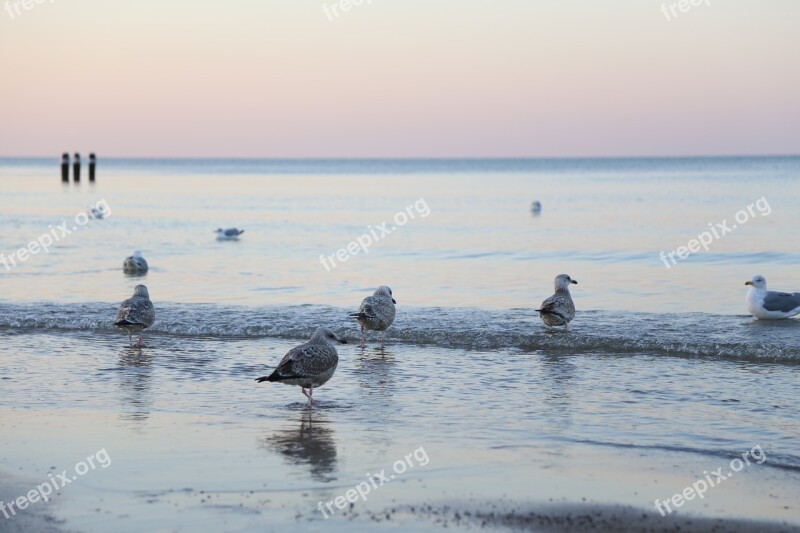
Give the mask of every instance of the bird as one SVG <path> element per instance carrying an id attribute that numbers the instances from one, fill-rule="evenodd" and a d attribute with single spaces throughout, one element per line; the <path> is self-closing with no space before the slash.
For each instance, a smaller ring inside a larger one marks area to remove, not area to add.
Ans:
<path id="1" fill-rule="evenodd" d="M 104 219 L 107 214 L 106 209 L 101 206 L 90 206 L 88 210 L 90 218 L 99 219 Z"/>
<path id="2" fill-rule="evenodd" d="M 752 287 L 747 291 L 746 299 L 747 307 L 749 312 L 758 319 L 766 320 L 773 319 L 785 319 L 800 314 L 800 293 L 787 293 L 767 290 L 766 279 L 760 275 L 756 275 L 749 281 L 744 284 Z"/>
<path id="3" fill-rule="evenodd" d="M 358 312 L 348 315 L 357 320 L 361 326 L 361 347 L 364 348 L 366 341 L 365 334 L 365 330 L 381 331 L 381 345 L 383 348 L 385 331 L 390 327 L 395 318 L 396 311 L 395 307 L 396 301 L 393 297 L 392 291 L 389 287 L 384 285 L 377 288 L 372 296 L 365 298 L 362 302 Z"/>
<path id="4" fill-rule="evenodd" d="M 559 274 L 554 281 L 555 293 L 551 296 L 542 302 L 540 308 L 535 310 L 539 313 L 542 320 L 547 326 L 563 326 L 568 329 L 567 325 L 575 317 L 575 307 L 569 289 L 570 284 L 579 284 L 567 274 Z"/>
<path id="5" fill-rule="evenodd" d="M 308 406 L 313 406 L 313 389 L 320 387 L 330 380 L 338 366 L 338 355 L 335 343 L 347 344 L 347 340 L 339 337 L 330 329 L 319 326 L 311 337 L 309 341 L 290 350 L 282 359 L 273 372 L 269 375 L 254 379 L 259 383 L 266 381 L 300 386 L 303 394 L 308 400 Z"/>
<path id="6" fill-rule="evenodd" d="M 133 296 L 123 301 L 118 312 L 115 325 L 124 329 L 128 332 L 129 338 L 129 343 L 132 347 L 132 333 L 139 333 L 137 347 L 142 347 L 142 331 L 152 325 L 155 319 L 155 310 L 150 298 L 148 290 L 146 286 L 140 284 L 135 287 Z"/>
<path id="7" fill-rule="evenodd" d="M 230 240 L 238 240 L 239 235 L 243 234 L 245 230 L 240 230 L 234 227 L 226 229 L 219 228 L 216 230 L 217 236 L 217 241 Z"/>
<path id="8" fill-rule="evenodd" d="M 540 201 L 534 201 L 531 206 L 531 210 L 533 214 L 540 214 L 542 210 L 542 205 Z"/>
<path id="9" fill-rule="evenodd" d="M 143 274 L 147 272 L 149 267 L 147 262 L 142 255 L 140 251 L 136 250 L 133 255 L 126 258 L 123 263 L 123 272 L 127 274 L 137 275 L 138 274 Z"/>

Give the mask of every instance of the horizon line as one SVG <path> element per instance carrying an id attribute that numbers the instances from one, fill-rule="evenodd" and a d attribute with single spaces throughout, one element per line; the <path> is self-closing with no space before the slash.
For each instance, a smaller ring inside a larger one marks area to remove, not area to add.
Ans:
<path id="1" fill-rule="evenodd" d="M 402 157 L 380 156 L 369 157 L 359 156 L 332 157 L 318 156 L 287 157 L 265 156 L 127 156 L 111 155 L 103 156 L 104 159 L 121 160 L 224 160 L 249 161 L 326 161 L 342 162 L 349 161 L 480 161 L 493 160 L 497 161 L 512 160 L 586 160 L 591 159 L 600 160 L 639 159 L 698 159 L 753 158 L 791 158 L 800 157 L 799 153 L 748 154 L 662 155 L 580 155 L 558 156 L 406 156 Z M 15 159 L 60 159 L 60 155 L 66 153 L 71 156 L 77 152 L 62 152 L 54 155 L 0 155 L 0 160 Z M 87 156 L 92 153 L 98 152 L 84 152 Z"/>

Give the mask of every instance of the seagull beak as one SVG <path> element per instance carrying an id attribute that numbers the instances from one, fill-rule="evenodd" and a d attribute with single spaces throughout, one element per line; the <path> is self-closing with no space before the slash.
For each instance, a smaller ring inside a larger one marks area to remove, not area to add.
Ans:
<path id="1" fill-rule="evenodd" d="M 348 344 L 348 341 L 345 339 L 339 339 L 340 344 Z"/>
<path id="2" fill-rule="evenodd" d="M 745 285 L 751 285 L 752 287 L 752 281 L 749 281 L 745 282 Z"/>
<path id="3" fill-rule="evenodd" d="M 578 281 L 573 279 L 572 281 L 571 279 L 571 283 L 574 284 L 578 284 Z"/>
<path id="4" fill-rule="evenodd" d="M 392 301 L 395 305 L 397 303 L 395 299 L 392 299 Z"/>

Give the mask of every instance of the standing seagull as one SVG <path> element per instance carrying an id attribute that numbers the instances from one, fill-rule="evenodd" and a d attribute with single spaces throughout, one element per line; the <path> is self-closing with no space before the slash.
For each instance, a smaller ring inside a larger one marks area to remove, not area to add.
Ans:
<path id="1" fill-rule="evenodd" d="M 381 345 L 383 348 L 385 331 L 390 327 L 395 318 L 396 311 L 395 307 L 396 301 L 392 296 L 392 290 L 387 286 L 381 286 L 376 289 L 373 296 L 365 298 L 362 302 L 358 313 L 351 314 L 348 316 L 356 318 L 361 326 L 361 347 L 365 347 L 365 330 L 373 330 L 381 332 Z"/>
<path id="2" fill-rule="evenodd" d="M 751 286 L 747 293 L 746 299 L 748 311 L 758 319 L 784 319 L 800 314 L 800 293 L 786 293 L 774 291 L 768 291 L 765 278 L 760 275 L 755 275 L 752 280 L 744 283 Z"/>
<path id="3" fill-rule="evenodd" d="M 540 313 L 541 320 L 548 326 L 564 326 L 568 330 L 568 323 L 575 317 L 575 307 L 569 289 L 570 284 L 579 284 L 567 274 L 559 274 L 554 281 L 555 293 L 550 297 L 543 301 L 539 309 L 535 310 Z"/>
<path id="4" fill-rule="evenodd" d="M 148 290 L 145 285 L 137 285 L 134 290 L 134 293 L 132 297 L 122 302 L 117 317 L 116 326 L 123 328 L 128 332 L 129 338 L 129 342 L 132 347 L 132 333 L 139 333 L 137 347 L 142 347 L 142 337 L 141 332 L 152 325 L 155 319 L 155 312 L 154 307 L 150 299 Z"/>
<path id="5" fill-rule="evenodd" d="M 123 272 L 127 274 L 143 274 L 147 273 L 149 266 L 139 250 L 136 250 L 133 255 L 126 258 L 123 264 Z"/>
<path id="6" fill-rule="evenodd" d="M 321 387 L 332 377 L 338 364 L 338 354 L 334 343 L 348 344 L 346 340 L 338 338 L 329 328 L 319 327 L 309 341 L 290 350 L 283 358 L 277 367 L 270 375 L 257 378 L 255 382 L 279 382 L 289 385 L 300 385 L 303 393 L 308 399 L 309 406 L 313 405 L 313 388 Z"/>
<path id="7" fill-rule="evenodd" d="M 226 240 L 237 240 L 240 235 L 244 233 L 245 230 L 240 230 L 236 228 L 231 228 L 225 229 L 219 228 L 216 230 L 217 236 L 217 240 L 221 241 Z"/>

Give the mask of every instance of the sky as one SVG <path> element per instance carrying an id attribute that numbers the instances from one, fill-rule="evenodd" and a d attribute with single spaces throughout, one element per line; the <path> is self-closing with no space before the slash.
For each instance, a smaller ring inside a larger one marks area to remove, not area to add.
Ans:
<path id="1" fill-rule="evenodd" d="M 66 151 L 125 157 L 554 157 L 800 154 L 800 2 L 796 0 L 687 0 L 682 12 L 677 0 L 366 0 L 345 10 L 348 0 L 23 0 L 0 1 L 0 156 L 57 156 Z"/>

